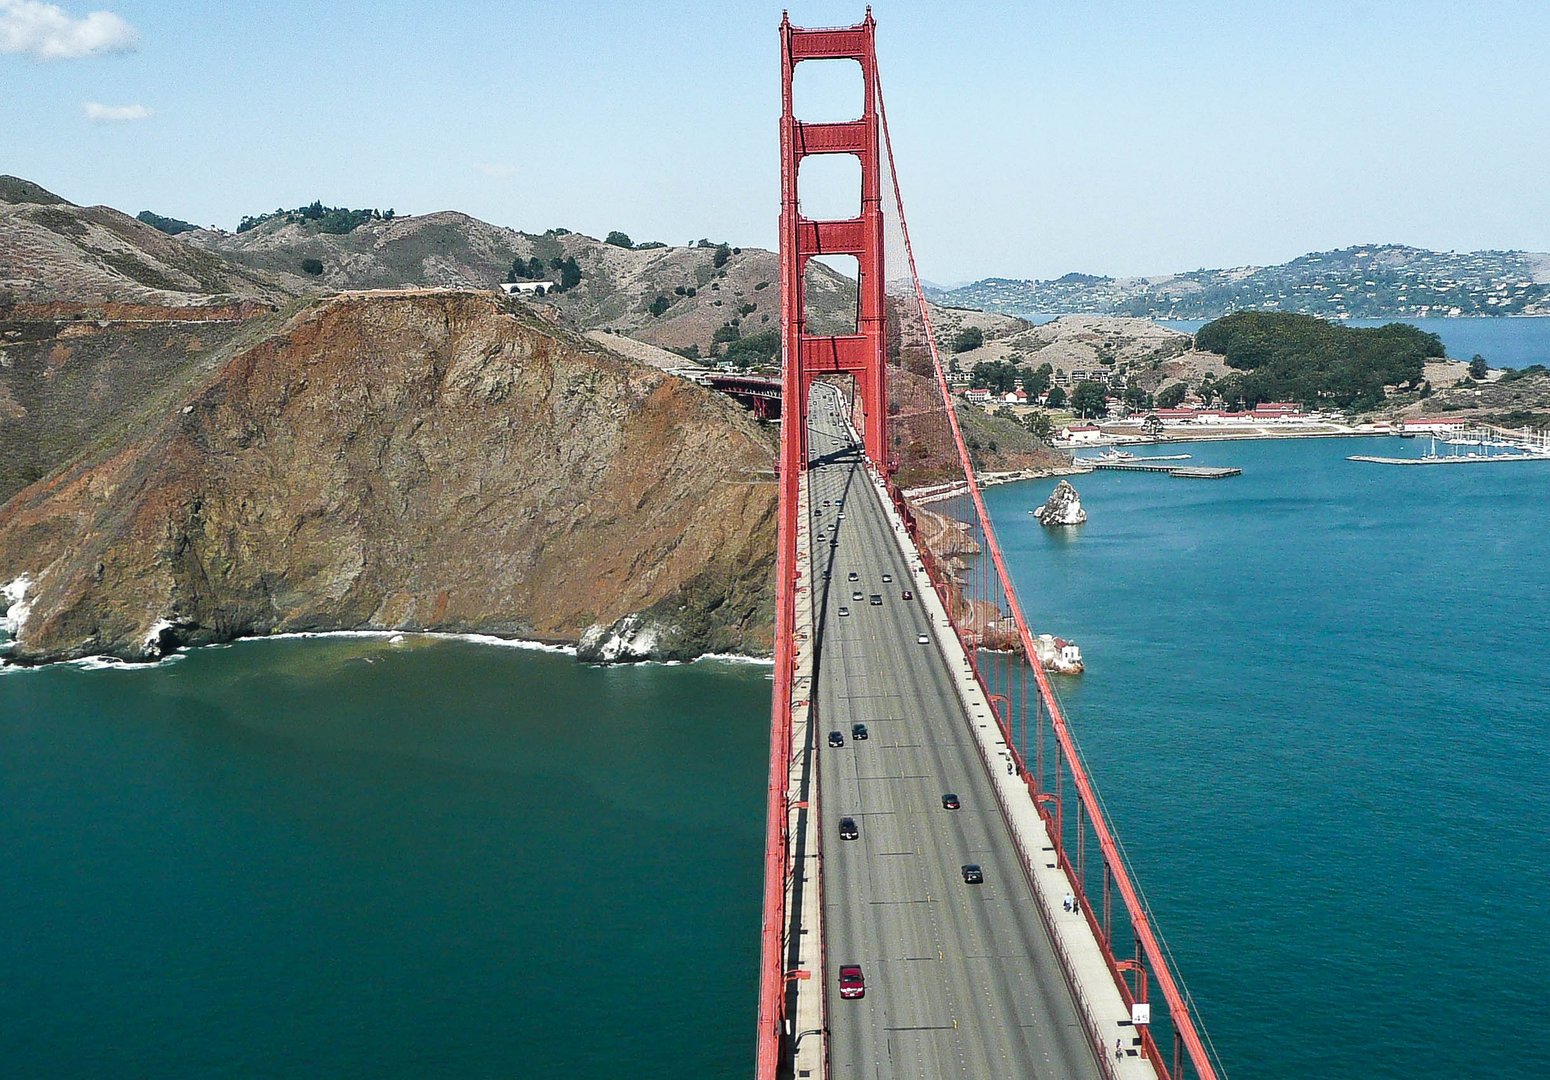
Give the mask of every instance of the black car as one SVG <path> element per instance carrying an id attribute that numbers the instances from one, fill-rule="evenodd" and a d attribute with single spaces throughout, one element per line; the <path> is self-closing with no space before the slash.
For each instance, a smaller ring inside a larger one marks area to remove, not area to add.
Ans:
<path id="1" fill-rule="evenodd" d="M 910 590 L 903 590 L 901 596 L 902 599 L 906 601 L 913 600 L 914 596 L 913 592 Z M 827 573 L 825 575 L 827 578 Z"/>
<path id="2" fill-rule="evenodd" d="M 881 606 L 883 601 L 881 594 L 870 594 L 870 606 Z"/>
<path id="3" fill-rule="evenodd" d="M 944 809 L 955 810 L 960 809 L 960 801 L 958 796 L 953 793 L 944 793 L 942 797 L 942 805 Z"/>
<path id="4" fill-rule="evenodd" d="M 858 741 L 866 740 L 870 737 L 865 723 L 853 723 L 851 730 L 851 739 Z"/>
<path id="5" fill-rule="evenodd" d="M 846 840 L 853 840 L 858 838 L 859 833 L 856 821 L 850 817 L 842 817 L 839 823 L 839 834 L 841 839 Z"/>
<path id="6" fill-rule="evenodd" d="M 984 879 L 982 868 L 979 864 L 964 864 L 961 869 L 963 881 L 969 884 L 979 884 L 983 883 Z"/>
<path id="7" fill-rule="evenodd" d="M 829 732 L 828 739 L 829 746 L 834 747 L 842 747 L 845 741 L 842 733 L 838 730 Z"/>

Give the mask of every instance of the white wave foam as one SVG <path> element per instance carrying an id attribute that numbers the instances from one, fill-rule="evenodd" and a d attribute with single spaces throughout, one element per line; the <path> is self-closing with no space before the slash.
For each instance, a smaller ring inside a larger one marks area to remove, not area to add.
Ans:
<path id="1" fill-rule="evenodd" d="M 528 640 L 506 638 L 486 634 L 396 630 L 339 630 L 333 631 L 285 632 L 236 639 L 241 642 L 305 639 L 346 638 L 374 639 L 397 645 L 404 644 L 410 638 L 422 638 L 434 640 L 455 640 L 507 648 L 574 655 L 576 651 L 574 646 L 553 644 Z"/>
<path id="2" fill-rule="evenodd" d="M 6 603 L 4 613 L 0 615 L 0 629 L 13 639 L 18 636 L 32 608 L 32 604 L 26 601 L 26 596 L 33 583 L 28 574 L 23 574 L 0 588 L 0 596 L 4 597 Z"/>
<path id="3" fill-rule="evenodd" d="M 155 661 L 127 661 L 114 657 L 98 655 L 61 662 L 66 666 L 85 671 L 136 671 L 149 670 L 164 667 L 184 659 L 185 653 L 180 650 L 166 655 Z"/>
<path id="4" fill-rule="evenodd" d="M 706 653 L 697 658 L 695 662 L 709 661 L 756 666 L 774 666 L 774 658 L 732 653 Z"/>

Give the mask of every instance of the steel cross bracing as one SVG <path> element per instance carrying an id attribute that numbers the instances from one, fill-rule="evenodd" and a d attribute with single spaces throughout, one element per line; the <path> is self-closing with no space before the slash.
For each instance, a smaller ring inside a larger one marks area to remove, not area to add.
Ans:
<path id="1" fill-rule="evenodd" d="M 783 362 L 775 650 L 757 1055 L 759 1080 L 791 1067 L 793 1046 L 809 1035 L 804 1062 L 817 1044 L 823 1048 L 822 1075 L 830 1075 L 828 1020 L 835 1006 L 835 966 L 845 959 L 825 956 L 826 927 L 806 943 L 815 896 L 825 895 L 821 851 L 810 850 L 819 836 L 818 793 L 810 760 L 823 720 L 815 715 L 813 680 L 829 608 L 814 602 L 811 535 L 807 515 L 811 392 L 817 379 L 848 374 L 858 387 L 861 445 L 887 514 L 898 516 L 903 552 L 917 533 L 912 510 L 891 479 L 898 464 L 891 455 L 883 257 L 882 167 L 894 169 L 875 56 L 875 24 L 869 11 L 859 26 L 818 30 L 782 25 L 782 200 L 780 220 Z M 1161 995 L 1156 1016 L 1134 1041 L 1158 1076 L 1215 1079 L 1220 1073 L 1106 817 L 1042 665 L 1020 661 L 1034 655 L 1033 638 L 1012 587 L 954 410 L 932 335 L 895 177 L 893 196 L 910 276 L 944 418 L 972 506 L 970 527 L 984 540 L 977 587 L 1009 610 L 1019 652 L 1019 679 L 1030 669 L 1037 688 L 1031 710 L 1025 695 L 991 693 L 978 660 L 979 632 L 954 620 L 949 630 L 978 700 L 990 703 L 1005 755 L 1028 803 L 1021 808 L 1001 805 L 1006 824 L 1027 848 L 1026 817 L 1042 821 L 1064 886 L 1072 893 L 1113 985 L 1126 1005 L 1147 1002 L 1153 984 Z M 850 59 L 859 63 L 865 87 L 863 115 L 847 124 L 807 124 L 792 115 L 792 72 L 808 59 Z M 811 336 L 804 323 L 803 271 L 809 259 L 822 254 L 853 254 L 859 265 L 857 333 L 838 336 Z M 838 222 L 802 218 L 797 199 L 798 170 L 804 157 L 827 153 L 854 154 L 862 164 L 861 216 Z M 950 614 L 945 598 L 971 588 L 924 549 L 912 554 Z M 1087 898 L 1084 842 L 1089 829 L 1098 845 L 1103 885 L 1101 913 Z M 1052 931 L 1053 949 L 1075 1001 L 1086 1012 L 1093 1011 L 1069 951 Z M 1110 891 L 1117 892 L 1136 952 L 1134 959 L 1116 957 Z M 1092 1033 L 1094 1063 L 1107 1076 L 1119 1075 L 1105 1036 Z M 811 1025 L 814 999 L 823 1019 L 807 1032 L 796 1029 L 797 986 L 813 986 L 802 1020 Z M 1044 788 L 1043 725 L 1047 719 L 1055 742 L 1053 791 Z M 1072 821 L 1063 811 L 1064 775 L 1075 787 L 1075 860 L 1066 847 Z M 1171 1071 L 1152 1029 L 1171 1033 Z M 1037 762 L 1031 772 L 1023 756 L 1038 725 Z"/>

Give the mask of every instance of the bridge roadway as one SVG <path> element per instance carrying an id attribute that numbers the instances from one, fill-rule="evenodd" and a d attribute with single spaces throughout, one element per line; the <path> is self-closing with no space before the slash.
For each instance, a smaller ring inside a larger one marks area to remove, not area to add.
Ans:
<path id="1" fill-rule="evenodd" d="M 818 668 L 815 672 L 830 1072 L 834 1078 L 1045 1077 L 1068 1079 L 1102 1076 L 992 790 L 991 781 L 921 599 L 903 600 L 914 580 L 855 444 L 837 392 L 820 383 L 812 405 L 809 501 Z M 860 963 L 867 983 L 864 999 L 839 997 L 838 968 Z M 960 869 L 967 862 L 983 867 L 984 884 L 965 884 Z M 856 840 L 840 840 L 838 821 L 853 816 L 860 831 Z M 943 809 L 942 795 L 957 793 L 962 809 Z M 851 724 L 866 723 L 870 737 L 853 741 Z M 844 747 L 829 747 L 828 732 L 842 732 Z"/>

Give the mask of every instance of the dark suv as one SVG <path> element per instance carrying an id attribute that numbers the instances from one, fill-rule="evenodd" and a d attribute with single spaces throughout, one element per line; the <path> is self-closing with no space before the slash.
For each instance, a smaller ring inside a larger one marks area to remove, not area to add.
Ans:
<path id="1" fill-rule="evenodd" d="M 842 733 L 838 730 L 829 732 L 828 739 L 828 743 L 830 747 L 842 747 L 845 741 Z"/>
<path id="2" fill-rule="evenodd" d="M 851 739 L 858 741 L 863 741 L 868 739 L 869 735 L 867 727 L 865 723 L 853 723 L 851 730 Z"/>
<path id="3" fill-rule="evenodd" d="M 839 835 L 842 840 L 853 840 L 858 838 L 858 828 L 854 818 L 848 817 L 840 818 L 839 827 Z"/>

